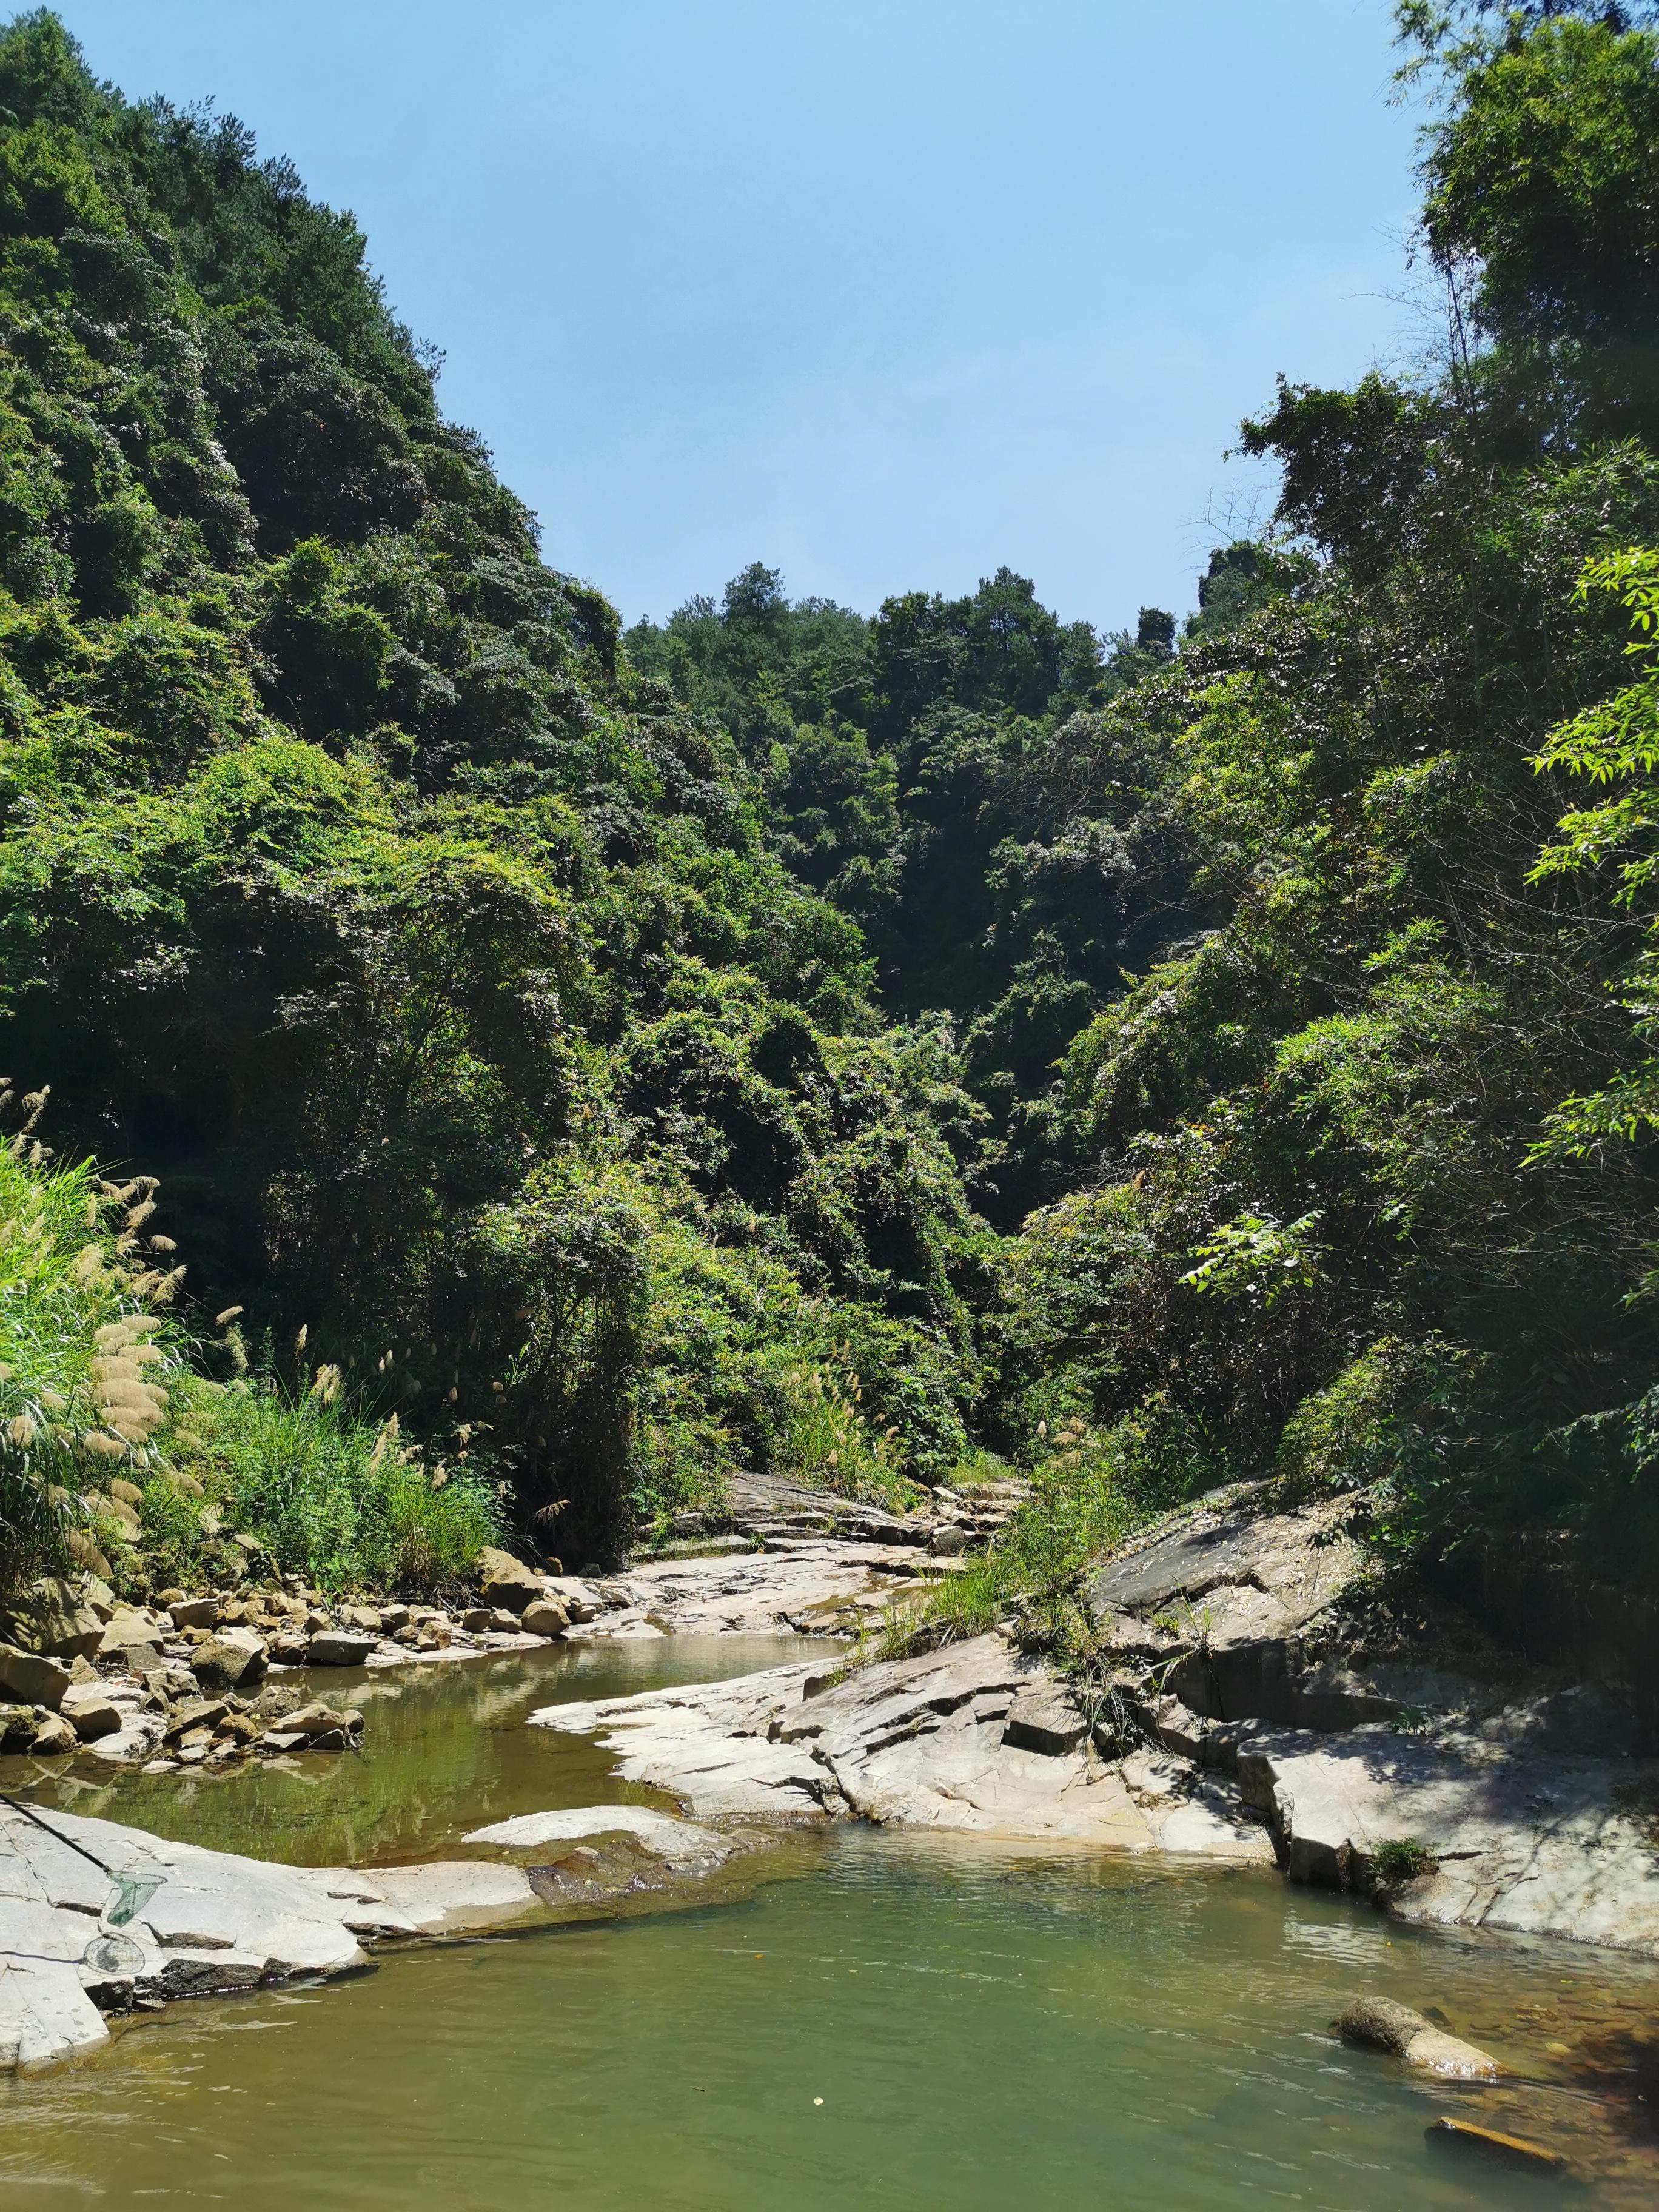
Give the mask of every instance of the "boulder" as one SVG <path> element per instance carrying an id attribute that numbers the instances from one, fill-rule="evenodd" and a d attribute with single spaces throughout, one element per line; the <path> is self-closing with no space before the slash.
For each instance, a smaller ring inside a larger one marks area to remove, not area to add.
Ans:
<path id="1" fill-rule="evenodd" d="M 0 1754 L 12 1754 L 27 1751 L 32 1742 L 37 1723 L 37 1717 L 33 1706 L 13 1703 L 0 1703 Z"/>
<path id="2" fill-rule="evenodd" d="M 526 1607 L 520 1620 L 520 1625 L 526 1633 L 556 1638 L 562 1636 L 570 1624 L 569 1616 L 562 1604 L 552 1599 L 540 1596 Z"/>
<path id="3" fill-rule="evenodd" d="M 38 1720 L 29 1748 L 34 1755 L 54 1755 L 75 1750 L 78 1740 L 72 1725 L 57 1712 L 48 1712 Z"/>
<path id="4" fill-rule="evenodd" d="M 345 1668 L 363 1666 L 380 1639 L 374 1635 L 357 1631 L 327 1629 L 313 1635 L 307 1648 L 307 1656 L 310 1664 Z"/>
<path id="5" fill-rule="evenodd" d="M 1002 1733 L 1003 1743 L 1053 1756 L 1073 1753 L 1087 1732 L 1088 1723 L 1070 1692 L 1059 1685 L 1043 1684 L 1022 1692 L 1010 1703 Z"/>
<path id="6" fill-rule="evenodd" d="M 221 1613 L 221 1601 L 217 1595 L 210 1594 L 207 1595 L 182 1599 L 171 1605 L 168 1609 L 173 1626 L 179 1630 L 191 1628 L 211 1630 L 218 1624 Z"/>
<path id="7" fill-rule="evenodd" d="M 198 1682 L 210 1690 L 231 1689 L 258 1682 L 265 1674 L 268 1663 L 265 1646 L 256 1632 L 243 1627 L 228 1627 L 197 1648 L 190 1662 Z"/>
<path id="8" fill-rule="evenodd" d="M 1346 2042 L 1390 2051 L 1413 2067 L 1446 2079 L 1494 2081 L 1499 2077 L 1499 2065 L 1487 2053 L 1437 2027 L 1424 2014 L 1382 1996 L 1364 1996 L 1351 2002 L 1338 2020 L 1336 2029 Z"/>
<path id="9" fill-rule="evenodd" d="M 68 1668 L 56 1658 L 21 1650 L 12 1644 L 0 1643 L 0 1693 L 24 1704 L 44 1706 L 56 1713 L 72 1680 Z"/>
<path id="10" fill-rule="evenodd" d="M 935 1554 L 941 1557 L 959 1557 L 965 1552 L 967 1545 L 966 1534 L 958 1525 L 946 1523 L 935 1530 L 931 1540 L 931 1548 Z"/>
<path id="11" fill-rule="evenodd" d="M 118 1732 L 123 1725 L 123 1714 L 100 1685 L 73 1682 L 64 1692 L 60 1711 L 63 1717 L 71 1725 L 79 1741 L 90 1742 Z"/>
<path id="12" fill-rule="evenodd" d="M 294 1712 L 280 1717 L 279 1729 L 283 1735 L 309 1740 L 337 1732 L 346 1735 L 362 1730 L 363 1714 L 353 1708 L 336 1709 L 321 1700 L 315 1700 Z"/>
<path id="13" fill-rule="evenodd" d="M 64 1578 L 48 1576 L 39 1578 L 9 1604 L 6 1623 L 11 1641 L 21 1649 L 65 1659 L 94 1654 L 99 1647 L 103 1632 L 97 1615 Z"/>
<path id="14" fill-rule="evenodd" d="M 364 1632 L 371 1632 L 378 1635 L 385 1626 L 383 1615 L 380 1609 L 362 1604 L 349 1604 L 339 1607 L 338 1616 L 342 1626 Z"/>
<path id="15" fill-rule="evenodd" d="M 101 1657 L 123 1657 L 134 1649 L 141 1646 L 159 1647 L 167 1632 L 144 1614 L 130 1608 L 118 1610 L 105 1625 L 96 1655 Z"/>
<path id="16" fill-rule="evenodd" d="M 482 1603 L 489 1608 L 501 1607 L 518 1616 L 529 1604 L 544 1595 L 544 1577 L 520 1561 L 497 1547 L 486 1547 L 480 1553 L 477 1565 Z"/>

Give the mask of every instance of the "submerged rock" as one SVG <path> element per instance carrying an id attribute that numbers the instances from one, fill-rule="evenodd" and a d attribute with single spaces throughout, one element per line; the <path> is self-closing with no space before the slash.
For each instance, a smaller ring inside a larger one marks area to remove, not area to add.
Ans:
<path id="1" fill-rule="evenodd" d="M 1352 2001 L 1340 2017 L 1336 2027 L 1345 2041 L 1389 2051 L 1415 2068 L 1447 2079 L 1496 2081 L 1502 2071 L 1492 2056 L 1438 2027 L 1425 2015 L 1385 1997 L 1366 1996 Z"/>
<path id="2" fill-rule="evenodd" d="M 1429 2124 L 1425 2130 L 1425 2139 L 1432 2145 L 1472 2151 L 1503 2164 L 1540 2172 L 1561 2171 L 1568 2164 L 1563 2154 L 1546 2145 L 1449 2116 L 1444 2116 Z"/>

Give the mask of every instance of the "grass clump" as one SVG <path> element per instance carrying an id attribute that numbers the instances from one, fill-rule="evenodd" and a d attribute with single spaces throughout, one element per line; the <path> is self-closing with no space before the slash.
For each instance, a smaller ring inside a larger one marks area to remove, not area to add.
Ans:
<path id="1" fill-rule="evenodd" d="M 1375 1845 L 1370 1859 L 1370 1870 L 1376 1887 L 1384 1889 L 1395 1888 L 1432 1871 L 1436 1863 L 1430 1850 L 1415 1837 L 1385 1840 Z"/>
<path id="2" fill-rule="evenodd" d="M 922 1493 L 902 1474 L 898 1462 L 898 1425 L 878 1426 L 863 1410 L 864 1385 L 844 1346 L 822 1357 L 780 1357 L 768 1379 L 775 1425 L 772 1459 L 778 1472 L 840 1497 L 878 1504 L 896 1513 L 907 1512 Z"/>
<path id="3" fill-rule="evenodd" d="M 1029 1495 L 984 1553 L 940 1579 L 918 1599 L 895 1603 L 884 1620 L 873 1656 L 894 1657 L 973 1637 L 1011 1616 L 1023 1644 L 1053 1650 L 1066 1662 L 1087 1662 L 1092 1632 L 1078 1601 L 1077 1588 L 1084 1566 L 1125 1537 L 1149 1510 L 1139 1495 L 1125 1438 L 1114 1431 L 1097 1437 L 1080 1422 L 1068 1422 L 1039 1439 L 1044 1455 L 1030 1470 Z M 963 1489 L 1008 1470 L 990 1455 L 979 1452 L 952 1472 L 948 1486 Z"/>

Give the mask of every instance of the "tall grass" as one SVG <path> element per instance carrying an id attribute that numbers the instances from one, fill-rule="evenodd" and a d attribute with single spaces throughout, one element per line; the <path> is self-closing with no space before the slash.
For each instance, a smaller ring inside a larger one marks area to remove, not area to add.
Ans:
<path id="1" fill-rule="evenodd" d="M 494 1488 L 466 1472 L 427 1468 L 418 1452 L 399 1442 L 394 1424 L 376 1428 L 325 1391 L 287 1393 L 268 1379 L 249 1376 L 219 1391 L 194 1381 L 180 1389 L 182 1421 L 171 1439 L 176 1463 L 230 1531 L 252 1533 L 280 1570 L 303 1571 L 324 1589 L 442 1586 L 458 1582 L 484 1545 L 499 1540 L 502 1521 Z M 146 1493 L 144 1522 L 179 1529 L 167 1553 L 182 1565 L 188 1558 L 190 1516 L 172 1511 L 166 1484 L 158 1483 L 154 1506 Z"/>
<path id="2" fill-rule="evenodd" d="M 106 1565 L 103 1549 L 125 1523 L 111 1484 L 146 1470 L 156 1455 L 155 1437 L 167 1413 L 167 1377 L 180 1354 L 173 1333 L 150 1308 L 171 1297 L 178 1275 L 157 1267 L 140 1233 L 155 1185 L 144 1180 L 119 1188 L 100 1182 L 89 1164 L 54 1165 L 31 1133 L 45 1094 L 23 1100 L 30 1119 L 0 1155 L 0 1587 L 35 1566 L 76 1558 L 88 1565 Z"/>
<path id="3" fill-rule="evenodd" d="M 125 1584 L 198 1575 L 214 1564 L 220 1531 L 251 1534 L 276 1566 L 304 1571 L 325 1587 L 453 1584 L 501 1527 L 495 1489 L 463 1469 L 427 1468 L 419 1453 L 341 1399 L 336 1370 L 320 1370 L 309 1388 L 288 1390 L 246 1372 L 223 1386 L 200 1370 L 210 1352 L 167 1311 L 181 1279 L 170 1241 L 148 1231 L 156 1185 L 151 1177 L 113 1185 L 88 1164 L 56 1164 L 32 1135 L 45 1094 L 23 1099 L 26 1126 L 0 1152 L 0 1595 L 33 1571 L 80 1564 Z M 233 1334 L 212 1355 L 246 1366 Z"/>
<path id="4" fill-rule="evenodd" d="M 812 1358 L 797 1352 L 775 1356 L 764 1379 L 773 1417 L 772 1456 L 775 1466 L 808 1485 L 848 1498 L 877 1502 L 898 1513 L 906 1510 L 920 1494 L 900 1471 L 895 1443 L 896 1430 L 879 1428 L 863 1410 L 863 1384 L 842 1349 L 828 1356 Z"/>

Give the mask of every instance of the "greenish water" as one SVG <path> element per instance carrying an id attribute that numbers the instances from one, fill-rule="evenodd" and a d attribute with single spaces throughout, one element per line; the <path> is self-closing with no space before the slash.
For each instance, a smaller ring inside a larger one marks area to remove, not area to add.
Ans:
<path id="1" fill-rule="evenodd" d="M 846 1831 L 780 1855 L 749 1896 L 673 1913 L 385 1954 L 374 1973 L 332 1987 L 175 2007 L 73 2070 L 0 2087 L 0 2203 L 228 2203 L 245 2212 L 368 2212 L 428 2204 L 467 2212 L 595 2211 L 639 2203 L 683 2212 L 779 2212 L 779 2208 L 1190 2208 L 1278 2203 L 1350 2212 L 1559 2203 L 1564 2190 L 1431 2149 L 1424 2126 L 1445 2111 L 1560 2142 L 1593 2179 L 1577 2201 L 1635 2207 L 1659 2201 L 1643 2095 L 1656 1978 L 1605 1954 L 1415 1936 L 1344 1900 L 1284 1888 L 1276 1878 Z M 484 1816 L 619 1794 L 586 1747 L 515 1723 L 531 1705 L 800 1656 L 801 1644 L 736 1647 L 659 1644 L 424 1676 L 370 1711 L 371 1750 L 325 1784 L 264 1775 L 170 1794 L 124 1784 L 118 1813 L 202 1838 L 297 1856 L 332 1857 L 346 1829 L 394 1857 L 437 1848 Z M 1344 2050 L 1327 2031 L 1342 2002 L 1362 1989 L 1436 2007 L 1539 2084 L 1468 2093 L 1415 2082 L 1390 2059 Z M 382 1791 L 400 1777 L 413 1806 Z"/>

